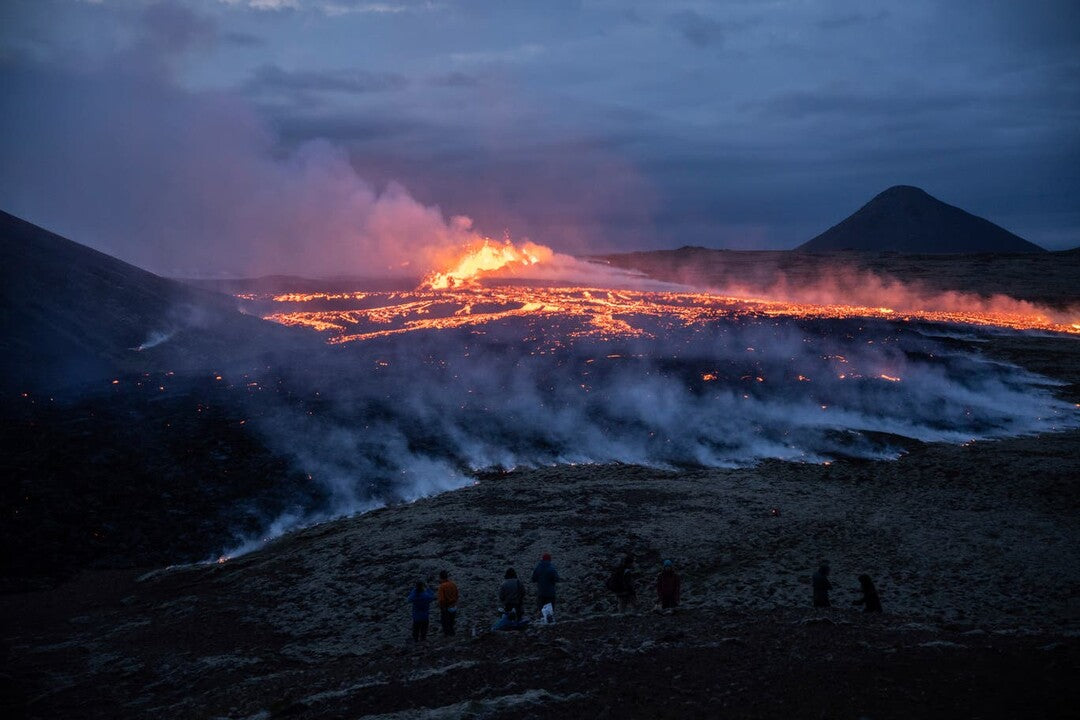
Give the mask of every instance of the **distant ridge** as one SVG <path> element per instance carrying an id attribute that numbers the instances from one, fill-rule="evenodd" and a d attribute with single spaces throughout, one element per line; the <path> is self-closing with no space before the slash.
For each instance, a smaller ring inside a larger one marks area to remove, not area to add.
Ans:
<path id="1" fill-rule="evenodd" d="M 1046 252 L 1042 248 L 989 221 L 938 200 L 918 187 L 900 185 L 891 187 L 875 197 L 853 214 L 796 249 L 802 251 L 819 252 L 845 250 L 911 253 L 1015 253 Z"/>

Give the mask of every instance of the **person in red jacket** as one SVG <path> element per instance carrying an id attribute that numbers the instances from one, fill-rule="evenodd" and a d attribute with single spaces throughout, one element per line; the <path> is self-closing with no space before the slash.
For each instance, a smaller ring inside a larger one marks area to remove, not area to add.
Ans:
<path id="1" fill-rule="evenodd" d="M 665 609 L 677 607 L 680 599 L 681 579 L 674 569 L 672 560 L 668 559 L 663 561 L 663 568 L 657 577 L 656 586 L 658 598 L 661 608 Z"/>
<path id="2" fill-rule="evenodd" d="M 444 636 L 451 636 L 455 634 L 455 625 L 459 593 L 456 583 L 449 579 L 449 574 L 447 570 L 442 570 L 439 574 L 440 582 L 436 594 L 437 601 L 440 612 L 440 621 Z"/>

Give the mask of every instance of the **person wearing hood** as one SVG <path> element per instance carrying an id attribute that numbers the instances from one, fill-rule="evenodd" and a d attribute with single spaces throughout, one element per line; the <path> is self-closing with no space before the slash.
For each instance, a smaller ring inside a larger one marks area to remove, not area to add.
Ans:
<path id="1" fill-rule="evenodd" d="M 832 587 L 828 577 L 830 570 L 829 564 L 823 562 L 812 576 L 813 604 L 814 608 L 826 608 L 830 606 L 829 597 L 829 591 Z"/>
<path id="2" fill-rule="evenodd" d="M 435 594 L 425 588 L 424 582 L 418 581 L 413 590 L 408 594 L 407 601 L 412 605 L 412 637 L 416 643 L 426 639 L 429 623 L 430 603 L 435 600 Z"/>
<path id="3" fill-rule="evenodd" d="M 508 617 L 518 620 L 523 620 L 523 607 L 525 596 L 525 587 L 518 578 L 516 571 L 512 568 L 507 568 L 504 577 L 504 581 L 499 590 L 499 598 Z"/>
<path id="4" fill-rule="evenodd" d="M 869 613 L 875 612 L 882 613 L 882 606 L 875 586 L 870 577 L 866 573 L 858 576 L 862 597 L 852 602 L 854 605 L 864 605 L 864 612 Z"/>
<path id="5" fill-rule="evenodd" d="M 657 577 L 656 586 L 659 603 L 662 609 L 676 608 L 679 604 L 681 588 L 681 578 L 675 571 L 672 560 L 666 558 L 663 562 L 661 571 Z"/>
<path id="6" fill-rule="evenodd" d="M 537 609 L 540 610 L 548 603 L 554 604 L 556 597 L 556 585 L 560 580 L 559 575 L 552 563 L 550 553 L 544 553 L 532 573 L 531 580 L 537 587 Z"/>

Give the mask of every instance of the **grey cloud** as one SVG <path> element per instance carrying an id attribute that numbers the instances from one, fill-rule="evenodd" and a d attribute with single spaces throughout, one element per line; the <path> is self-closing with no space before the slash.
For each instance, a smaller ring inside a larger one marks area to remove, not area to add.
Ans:
<path id="1" fill-rule="evenodd" d="M 880 94 L 820 90 L 792 92 L 776 96 L 757 103 L 753 107 L 767 115 L 774 115 L 789 119 L 800 119 L 812 116 L 828 115 L 893 117 L 953 110 L 981 101 L 979 96 L 970 94 L 929 94 L 910 92 L 896 92 Z"/>
<path id="2" fill-rule="evenodd" d="M 433 131 L 436 129 L 414 120 L 397 118 L 381 118 L 370 116 L 360 116 L 341 114 L 318 115 L 284 114 L 278 113 L 271 122 L 285 144 L 294 145 L 318 138 L 349 144 L 377 141 L 387 141 L 405 136 L 413 136 L 421 130 Z"/>
<path id="3" fill-rule="evenodd" d="M 216 40 L 217 29 L 210 19 L 173 0 L 167 0 L 148 5 L 143 12 L 142 25 L 147 35 L 147 40 L 153 43 L 161 51 L 172 53 L 181 53 L 199 45 L 210 45 Z"/>
<path id="4" fill-rule="evenodd" d="M 335 93 L 360 94 L 398 90 L 405 88 L 409 81 L 403 76 L 393 73 L 376 73 L 355 69 L 320 71 L 287 71 L 276 65 L 268 64 L 256 69 L 251 79 L 245 84 L 244 89 L 250 94 L 279 93 L 291 94 L 298 93 Z"/>
<path id="5" fill-rule="evenodd" d="M 833 15 L 822 19 L 817 22 L 817 26 L 826 30 L 839 30 L 867 24 L 884 20 L 890 17 L 890 11 L 883 9 L 876 12 L 869 13 L 863 12 L 853 12 Z"/>
<path id="6" fill-rule="evenodd" d="M 228 43 L 236 46 L 252 48 L 263 47 L 267 45 L 267 41 L 256 35 L 243 32 L 226 32 L 221 35 L 221 39 Z"/>
<path id="7" fill-rule="evenodd" d="M 671 23 L 687 41 L 697 47 L 702 48 L 722 43 L 727 32 L 726 24 L 704 16 L 692 10 L 685 10 L 671 15 L 669 19 Z"/>
<path id="8" fill-rule="evenodd" d="M 429 84 L 438 87 L 475 87 L 481 84 L 477 76 L 460 72 L 452 72 L 445 74 L 439 75 L 429 78 Z"/>

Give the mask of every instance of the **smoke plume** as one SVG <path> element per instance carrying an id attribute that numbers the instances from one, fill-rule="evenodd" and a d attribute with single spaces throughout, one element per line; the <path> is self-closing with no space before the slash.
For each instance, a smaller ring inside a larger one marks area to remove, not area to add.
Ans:
<path id="1" fill-rule="evenodd" d="M 670 327 L 660 318 L 644 323 L 653 338 L 566 341 L 578 328 L 517 318 L 486 327 L 483 333 L 459 329 L 413 334 L 337 347 L 284 382 L 299 392 L 257 411 L 256 427 L 273 449 L 287 456 L 324 486 L 331 501 L 323 509 L 275 521 L 277 531 L 319 519 L 412 499 L 473 482 L 476 471 L 572 463 L 631 463 L 657 467 L 738 467 L 770 458 L 821 463 L 841 457 L 894 458 L 916 443 L 968 441 L 1050 431 L 1080 425 L 1077 408 L 1054 397 L 1051 382 L 1018 368 L 950 347 L 911 326 L 879 321 L 740 318 L 693 327 Z"/>

